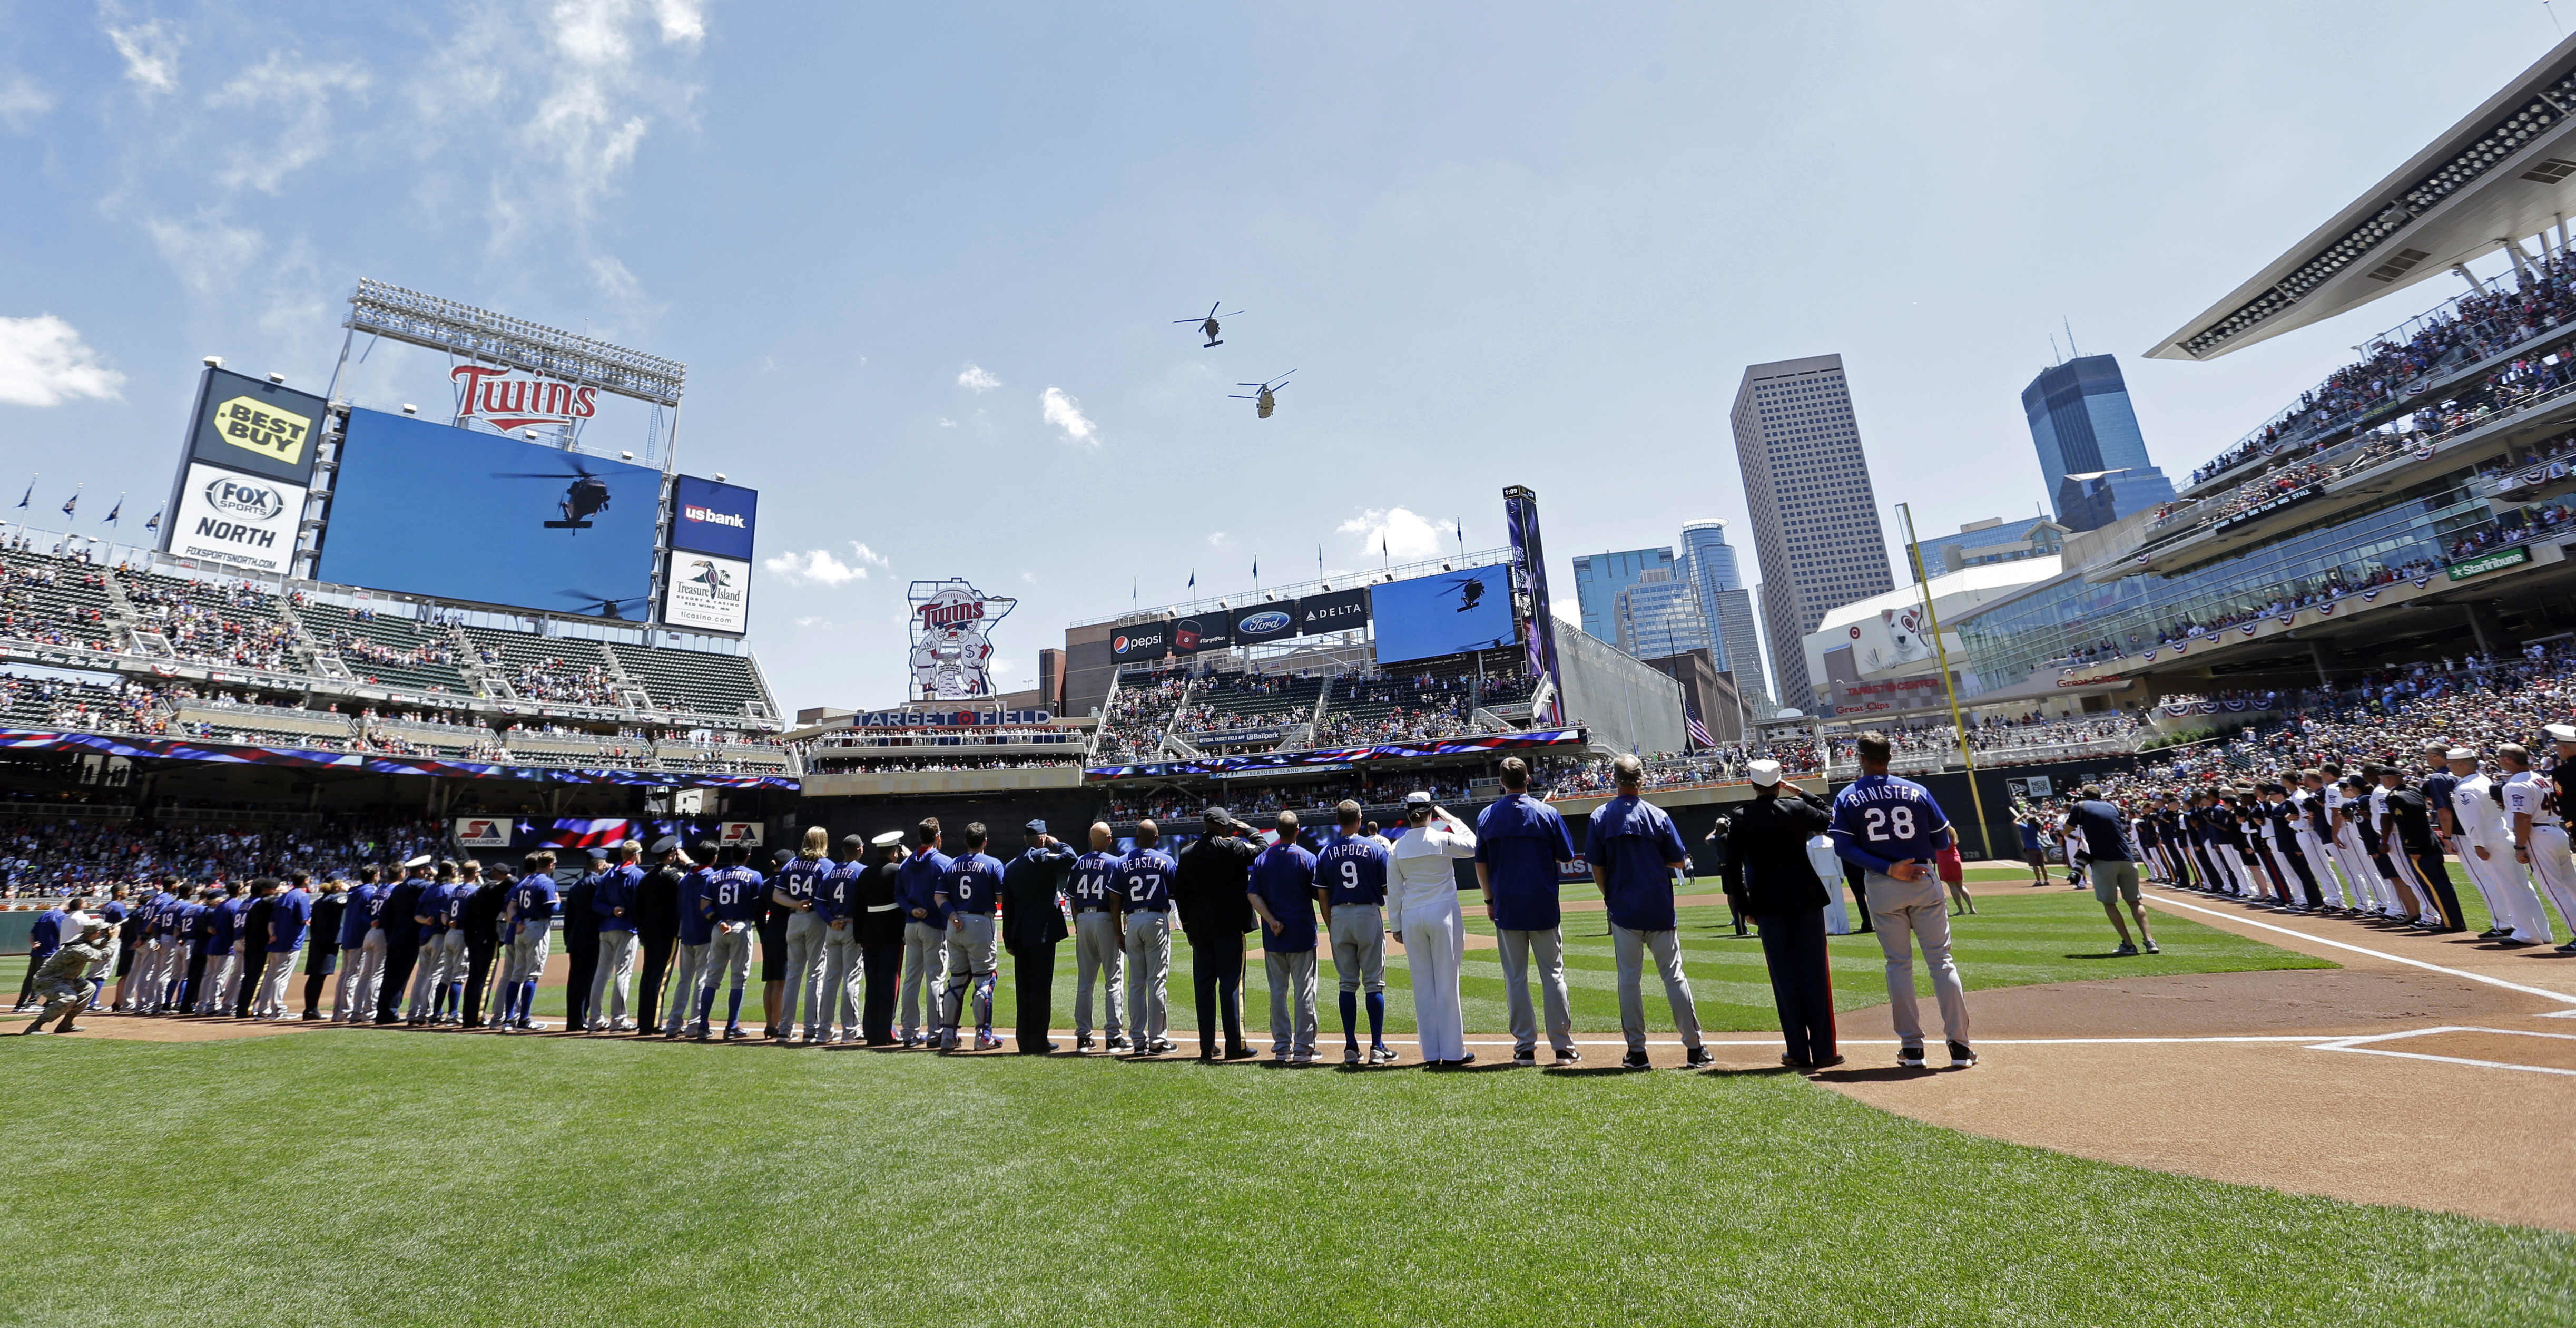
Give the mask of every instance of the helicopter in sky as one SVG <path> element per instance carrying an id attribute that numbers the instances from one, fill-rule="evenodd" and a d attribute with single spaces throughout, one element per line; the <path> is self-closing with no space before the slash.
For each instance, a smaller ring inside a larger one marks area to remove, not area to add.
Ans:
<path id="1" fill-rule="evenodd" d="M 1260 419 L 1269 419 L 1275 408 L 1276 391 L 1284 390 L 1285 380 L 1297 370 L 1292 370 L 1266 382 L 1249 382 L 1236 384 L 1242 386 L 1253 386 L 1258 390 L 1253 394 L 1229 394 L 1229 399 L 1253 400 L 1256 404 L 1256 416 Z"/>
<path id="2" fill-rule="evenodd" d="M 1211 348 L 1224 344 L 1219 338 L 1221 329 L 1219 318 L 1240 316 L 1244 311 L 1240 310 L 1232 311 L 1220 315 L 1218 311 L 1221 302 L 1212 303 L 1209 313 L 1201 318 L 1173 320 L 1176 324 L 1198 324 L 1200 332 L 1207 338 L 1204 348 Z"/>
<path id="3" fill-rule="evenodd" d="M 556 592 L 558 597 L 577 601 L 587 607 L 566 611 L 618 620 L 626 616 L 620 606 L 630 605 L 641 606 L 648 601 L 649 596 L 633 596 L 618 598 L 601 597 L 581 590 L 564 590 Z"/>
<path id="4" fill-rule="evenodd" d="M 589 518 L 595 513 L 607 510 L 610 505 L 609 481 L 587 469 L 578 454 L 566 452 L 564 456 L 573 473 L 549 472 L 494 472 L 494 478 L 526 478 L 570 481 L 558 505 L 562 519 L 543 522 L 543 528 L 573 530 L 593 528 L 594 523 Z"/>

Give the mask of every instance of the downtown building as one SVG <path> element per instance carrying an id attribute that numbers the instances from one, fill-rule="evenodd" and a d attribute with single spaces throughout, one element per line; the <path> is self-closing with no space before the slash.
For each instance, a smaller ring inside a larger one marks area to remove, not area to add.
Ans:
<path id="1" fill-rule="evenodd" d="M 1827 355 L 1749 366 L 1745 371 L 1729 415 L 1761 573 L 1760 610 L 1774 673 L 1777 704 L 1814 714 L 1819 704 L 1802 643 L 1831 610 L 1893 589 L 1891 565 L 1840 355 Z"/>

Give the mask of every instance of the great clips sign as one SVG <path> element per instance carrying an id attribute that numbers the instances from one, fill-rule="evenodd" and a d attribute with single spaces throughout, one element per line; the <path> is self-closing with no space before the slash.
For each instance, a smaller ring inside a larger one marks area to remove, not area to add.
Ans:
<path id="1" fill-rule="evenodd" d="M 674 478 L 671 543 L 674 548 L 750 562 L 756 527 L 757 494 L 755 490 L 683 474 Z"/>

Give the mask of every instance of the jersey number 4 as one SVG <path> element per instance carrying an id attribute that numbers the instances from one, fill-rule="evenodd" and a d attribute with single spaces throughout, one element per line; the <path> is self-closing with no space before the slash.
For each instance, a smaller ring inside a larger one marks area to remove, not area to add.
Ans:
<path id="1" fill-rule="evenodd" d="M 1876 842 L 1883 842 L 1891 840 L 1912 841 L 1916 834 L 1915 818 L 1911 809 L 1902 805 L 1888 808 L 1872 807 L 1865 810 L 1864 817 L 1866 839 Z"/>

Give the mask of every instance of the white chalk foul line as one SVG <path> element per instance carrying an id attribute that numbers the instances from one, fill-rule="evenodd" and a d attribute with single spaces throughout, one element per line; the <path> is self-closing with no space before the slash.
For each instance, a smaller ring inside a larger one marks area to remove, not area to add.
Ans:
<path id="1" fill-rule="evenodd" d="M 2576 995 L 2517 983 L 2487 975 L 2453 968 L 2323 937 L 2235 913 L 2225 912 L 2171 897 L 2170 888 L 2160 888 L 2154 897 L 2160 907 L 2179 908 L 2233 921 L 2319 944 L 2565 1003 L 2576 1005 Z"/>
<path id="2" fill-rule="evenodd" d="M 2576 1041 L 2576 1035 L 2472 1026 L 2437 1026 L 2409 1031 L 2335 1039 L 2314 1044 L 2310 1049 L 2377 1055 L 2442 1063 L 2576 1077 L 2575 1069 L 2396 1050 L 2373 1044 L 2431 1035 L 2462 1032 Z"/>

